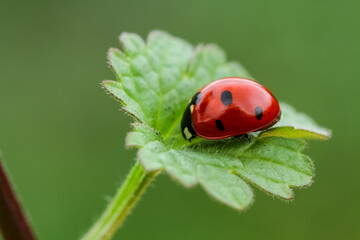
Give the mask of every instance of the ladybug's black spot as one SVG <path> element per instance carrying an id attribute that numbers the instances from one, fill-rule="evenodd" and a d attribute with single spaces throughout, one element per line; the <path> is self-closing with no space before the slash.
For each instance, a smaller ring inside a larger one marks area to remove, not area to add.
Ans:
<path id="1" fill-rule="evenodd" d="M 223 91 L 221 94 L 221 100 L 224 105 L 227 106 L 231 104 L 233 100 L 232 97 L 232 93 L 229 91 Z"/>
<path id="2" fill-rule="evenodd" d="M 257 119 L 257 120 L 261 120 L 261 119 L 263 115 L 263 109 L 259 106 L 258 105 L 255 109 L 255 115 Z"/>
<path id="3" fill-rule="evenodd" d="M 225 130 L 224 129 L 224 126 L 221 120 L 216 120 L 216 127 L 221 131 Z"/>

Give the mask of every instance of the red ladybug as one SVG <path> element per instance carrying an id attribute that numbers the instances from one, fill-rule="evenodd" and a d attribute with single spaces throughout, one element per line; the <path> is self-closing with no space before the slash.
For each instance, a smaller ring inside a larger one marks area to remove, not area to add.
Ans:
<path id="1" fill-rule="evenodd" d="M 221 139 L 231 137 L 237 137 L 243 135 L 247 138 L 247 133 L 266 129 L 272 126 L 280 120 L 281 113 L 279 104 L 277 100 L 268 89 L 258 83 L 248 79 L 235 77 L 217 80 L 201 88 L 192 98 L 183 115 L 181 126 L 182 134 L 185 139 L 190 141 L 197 136 L 208 139 Z"/>

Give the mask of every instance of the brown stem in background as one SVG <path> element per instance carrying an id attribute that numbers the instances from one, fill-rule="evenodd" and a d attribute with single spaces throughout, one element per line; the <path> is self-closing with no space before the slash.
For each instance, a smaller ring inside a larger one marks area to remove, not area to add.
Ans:
<path id="1" fill-rule="evenodd" d="M 34 240 L 35 237 L 28 223 L 13 189 L 4 169 L 1 162 L 1 157 L 0 160 L 0 231 L 4 239 L 5 240 Z"/>

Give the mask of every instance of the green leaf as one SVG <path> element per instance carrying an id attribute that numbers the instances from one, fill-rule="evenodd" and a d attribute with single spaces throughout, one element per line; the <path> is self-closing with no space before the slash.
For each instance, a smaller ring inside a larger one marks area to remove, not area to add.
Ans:
<path id="1" fill-rule="evenodd" d="M 215 45 L 201 45 L 194 48 L 187 42 L 160 31 L 151 32 L 146 42 L 137 35 L 125 33 L 119 37 L 123 50 L 110 49 L 108 56 L 110 65 L 116 75 L 117 81 L 103 81 L 103 87 L 123 104 L 123 109 L 134 118 L 133 131 L 127 135 L 126 146 L 139 148 L 138 158 L 146 171 L 164 170 L 173 178 L 185 186 L 190 187 L 199 184 L 213 197 L 223 203 L 237 209 L 245 209 L 254 199 L 249 183 L 270 194 L 283 199 L 293 199 L 293 187 L 303 187 L 311 184 L 314 173 L 314 168 L 310 158 L 302 153 L 306 145 L 305 139 L 326 139 L 330 137 L 330 131 L 319 126 L 305 114 L 296 112 L 289 104 L 281 103 L 282 120 L 274 127 L 266 131 L 252 134 L 250 143 L 245 139 L 229 139 L 213 141 L 197 139 L 190 144 L 181 137 L 180 124 L 183 112 L 193 94 L 204 85 L 217 79 L 234 76 L 252 78 L 240 64 L 227 61 L 224 52 Z"/>
<path id="2" fill-rule="evenodd" d="M 267 131 L 265 131 L 259 136 L 262 137 L 277 136 L 281 137 L 294 138 L 304 138 L 311 139 L 326 140 L 331 137 L 331 131 L 316 124 L 310 117 L 303 113 L 297 112 L 294 108 L 289 105 L 285 103 L 280 103 L 282 112 L 282 119 L 272 128 Z"/>

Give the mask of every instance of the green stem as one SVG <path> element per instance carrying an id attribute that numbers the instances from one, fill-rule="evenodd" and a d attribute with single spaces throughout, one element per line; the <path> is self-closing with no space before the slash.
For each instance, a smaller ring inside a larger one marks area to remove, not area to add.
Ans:
<path id="1" fill-rule="evenodd" d="M 102 215 L 89 231 L 81 240 L 103 240 L 110 239 L 116 231 L 121 225 L 136 203 L 144 192 L 146 188 L 150 183 L 161 171 L 145 172 L 143 168 L 138 161 L 136 163 L 128 175 L 125 181 L 120 188 L 105 211 Z"/>

